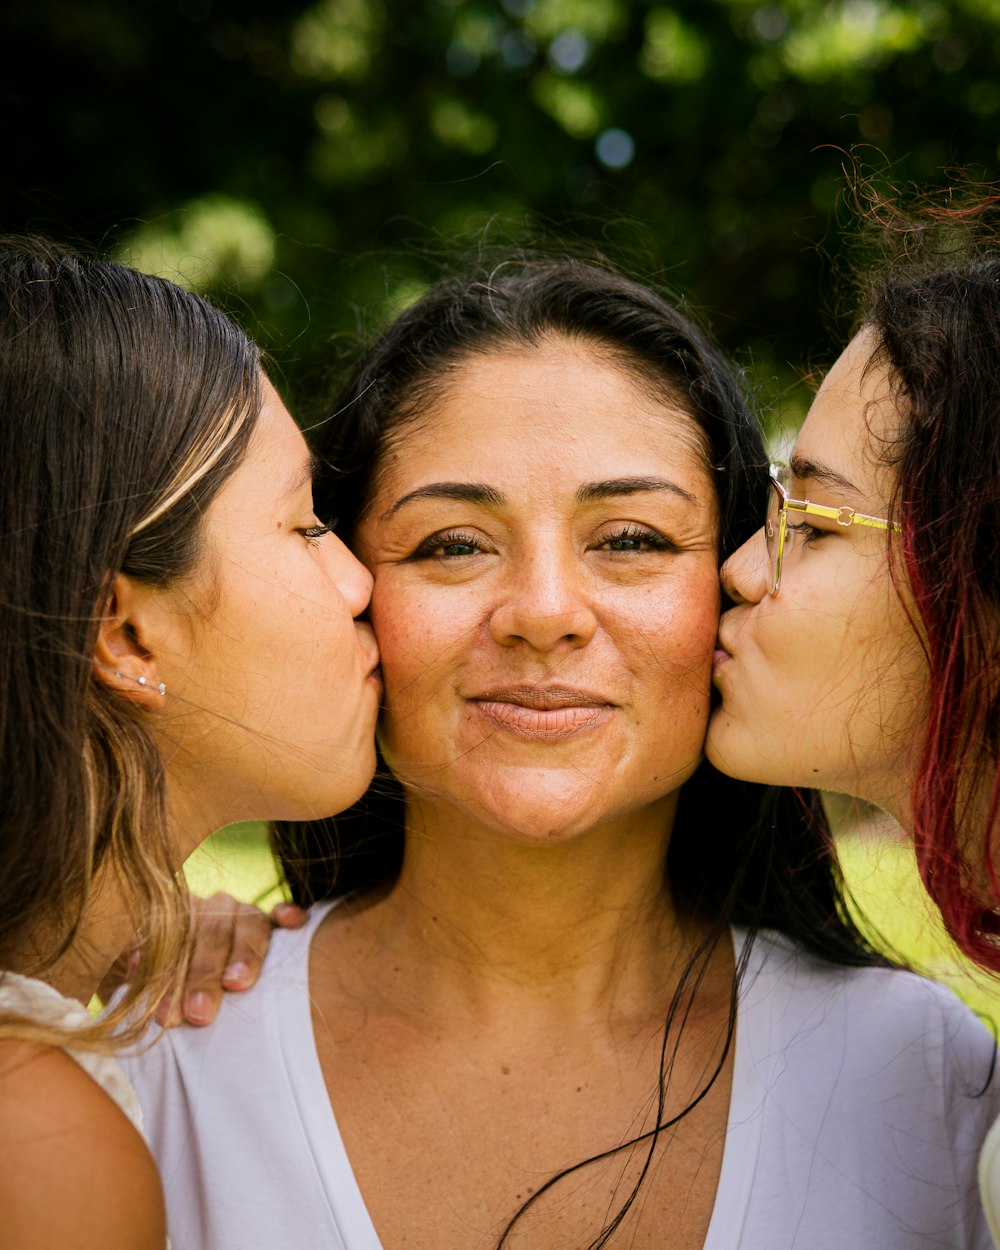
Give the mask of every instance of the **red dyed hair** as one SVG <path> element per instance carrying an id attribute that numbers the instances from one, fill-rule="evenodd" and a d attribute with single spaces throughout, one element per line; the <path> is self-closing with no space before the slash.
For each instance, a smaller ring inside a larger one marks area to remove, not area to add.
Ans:
<path id="1" fill-rule="evenodd" d="M 883 452 L 897 474 L 892 516 L 902 527 L 901 551 L 893 575 L 907 587 L 929 664 L 929 688 L 919 768 L 912 794 L 913 833 L 921 876 L 957 944 L 977 963 L 1000 972 L 1000 898 L 998 805 L 1000 778 L 1000 386 L 1000 195 L 994 191 L 962 204 L 925 202 L 918 213 L 905 218 L 880 204 L 877 222 L 896 257 L 872 279 L 863 324 L 873 330 L 878 345 L 871 363 L 888 366 L 905 422 L 901 437 Z"/>

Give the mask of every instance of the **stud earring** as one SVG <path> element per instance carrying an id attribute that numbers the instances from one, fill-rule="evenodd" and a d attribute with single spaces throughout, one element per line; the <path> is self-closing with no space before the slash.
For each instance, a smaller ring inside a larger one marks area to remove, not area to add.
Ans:
<path id="1" fill-rule="evenodd" d="M 159 682 L 155 687 L 158 694 L 162 697 L 166 695 L 167 688 L 164 682 Z M 134 679 L 139 686 L 143 687 L 147 687 L 149 683 L 148 679 L 145 675 L 141 675 Z M 112 670 L 115 676 L 124 680 L 131 679 L 124 674 L 117 670 Z"/>

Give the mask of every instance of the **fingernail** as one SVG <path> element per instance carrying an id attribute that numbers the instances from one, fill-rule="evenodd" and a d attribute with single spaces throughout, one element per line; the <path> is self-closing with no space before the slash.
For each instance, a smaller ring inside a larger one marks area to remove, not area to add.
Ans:
<path id="1" fill-rule="evenodd" d="M 284 901 L 277 904 L 274 909 L 275 915 L 281 917 L 286 922 L 302 923 L 306 916 L 306 911 L 297 904 L 289 901 Z"/>
<path id="2" fill-rule="evenodd" d="M 236 961 L 229 965 L 225 970 L 223 974 L 223 983 L 228 986 L 231 985 L 238 987 L 246 984 L 249 980 L 249 970 L 246 964 L 241 961 Z"/>
<path id="3" fill-rule="evenodd" d="M 184 1015 L 188 1022 L 194 1024 L 208 1023 L 211 1019 L 212 1005 L 209 995 L 202 991 L 197 991 L 185 997 L 184 1002 Z"/>

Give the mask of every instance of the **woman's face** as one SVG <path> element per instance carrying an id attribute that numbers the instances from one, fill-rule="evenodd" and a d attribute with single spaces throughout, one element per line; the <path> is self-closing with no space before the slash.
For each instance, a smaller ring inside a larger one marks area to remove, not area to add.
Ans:
<path id="1" fill-rule="evenodd" d="M 715 676 L 722 703 L 713 714 L 706 747 L 710 760 L 723 771 L 752 781 L 817 787 L 852 794 L 898 812 L 908 786 L 915 723 L 923 704 L 926 673 L 922 647 L 890 578 L 886 530 L 853 526 L 829 531 L 799 530 L 783 565 L 778 595 L 769 595 L 763 530 L 746 543 L 723 565 L 722 584 L 736 604 L 722 616 Z M 865 369 L 875 343 L 867 330 L 852 341 L 820 387 L 791 457 L 793 497 L 885 518 L 893 486 L 893 473 L 881 459 L 898 428 L 899 416 L 885 367 Z M 808 518 L 790 512 L 790 526 Z"/>
<path id="2" fill-rule="evenodd" d="M 201 558 L 192 578 L 163 592 L 167 642 L 158 650 L 159 676 L 169 688 L 158 721 L 168 742 L 165 752 L 171 784 L 217 824 L 248 817 L 301 818 L 340 811 L 364 791 L 374 769 L 374 727 L 382 687 L 372 672 L 379 658 L 371 628 L 352 619 L 368 606 L 372 577 L 333 535 L 309 536 L 319 524 L 313 511 L 311 460 L 301 434 L 270 384 L 264 379 L 264 404 L 247 456 L 208 508 L 203 524 Z"/>
<path id="3" fill-rule="evenodd" d="M 708 710 L 711 655 L 717 621 L 716 499 L 699 428 L 679 406 L 652 394 L 598 348 L 552 335 L 537 347 L 474 357 L 455 368 L 429 411 L 399 431 L 384 457 L 375 496 L 358 533 L 358 552 L 375 574 L 371 616 L 380 640 L 387 707 L 379 737 L 391 769 L 422 802 L 442 802 L 492 829 L 533 841 L 556 840 L 647 807 L 678 787 L 699 762 Z"/>

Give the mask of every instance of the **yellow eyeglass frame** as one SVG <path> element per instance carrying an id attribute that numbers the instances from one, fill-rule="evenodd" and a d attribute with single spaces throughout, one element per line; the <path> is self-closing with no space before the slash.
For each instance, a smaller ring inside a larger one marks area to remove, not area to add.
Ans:
<path id="1" fill-rule="evenodd" d="M 788 538 L 787 515 L 791 511 L 845 528 L 855 525 L 899 532 L 901 527 L 887 519 L 864 514 L 847 505 L 831 506 L 816 504 L 808 500 L 791 498 L 783 478 L 787 480 L 789 471 L 785 466 L 771 465 L 769 485 L 769 504 L 764 525 L 765 542 L 769 561 L 769 595 L 777 596 L 780 586 L 783 558 L 789 543 Z M 771 514 L 776 501 L 777 509 Z"/>

